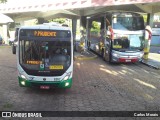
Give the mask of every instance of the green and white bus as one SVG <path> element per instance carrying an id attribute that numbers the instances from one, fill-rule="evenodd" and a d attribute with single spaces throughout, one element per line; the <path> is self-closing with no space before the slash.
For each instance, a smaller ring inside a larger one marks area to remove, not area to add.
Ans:
<path id="1" fill-rule="evenodd" d="M 71 30 L 67 27 L 55 25 L 43 24 L 42 25 L 28 26 L 20 27 L 18 34 L 17 61 L 18 73 L 19 85 L 23 87 L 36 87 L 42 89 L 48 89 L 57 87 L 62 88 L 70 88 L 72 85 L 73 62 L 73 39 Z"/>

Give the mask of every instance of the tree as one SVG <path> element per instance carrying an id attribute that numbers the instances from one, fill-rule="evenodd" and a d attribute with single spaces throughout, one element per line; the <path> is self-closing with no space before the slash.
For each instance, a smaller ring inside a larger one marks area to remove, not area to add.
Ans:
<path id="1" fill-rule="evenodd" d="M 100 26 L 98 22 L 94 21 L 92 23 L 92 28 L 95 29 L 99 30 L 100 28 Z"/>
<path id="2" fill-rule="evenodd" d="M 144 22 L 146 23 L 147 21 L 147 15 L 143 15 Z"/>
<path id="3" fill-rule="evenodd" d="M 8 1 L 6 0 L 0 0 L 0 3 L 6 3 Z"/>
<path id="4" fill-rule="evenodd" d="M 49 20 L 49 22 L 56 22 L 62 24 L 66 22 L 66 19 L 64 18 L 59 18 L 55 19 Z"/>
<path id="5" fill-rule="evenodd" d="M 95 33 L 96 35 L 99 31 L 100 33 L 100 23 L 96 21 L 93 21 L 92 24 L 91 32 Z"/>

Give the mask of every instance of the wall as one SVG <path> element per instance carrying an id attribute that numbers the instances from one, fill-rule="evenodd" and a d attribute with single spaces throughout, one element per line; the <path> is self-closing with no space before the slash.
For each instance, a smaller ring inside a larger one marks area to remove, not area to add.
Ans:
<path id="1" fill-rule="evenodd" d="M 151 45 L 160 45 L 160 28 L 152 28 L 152 34 Z"/>

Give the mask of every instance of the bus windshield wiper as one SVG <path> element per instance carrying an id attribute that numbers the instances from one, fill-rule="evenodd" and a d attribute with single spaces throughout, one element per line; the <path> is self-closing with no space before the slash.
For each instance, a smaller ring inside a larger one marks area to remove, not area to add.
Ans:
<path id="1" fill-rule="evenodd" d="M 127 50 L 125 49 L 120 49 L 117 51 L 124 52 Z"/>

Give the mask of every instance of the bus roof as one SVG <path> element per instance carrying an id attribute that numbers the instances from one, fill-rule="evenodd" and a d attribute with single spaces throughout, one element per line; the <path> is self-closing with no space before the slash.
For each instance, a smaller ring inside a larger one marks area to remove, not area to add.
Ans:
<path id="1" fill-rule="evenodd" d="M 70 30 L 70 28 L 65 26 L 54 25 L 50 24 L 39 24 L 41 25 L 27 26 L 23 26 L 19 28 L 22 29 L 40 29 L 53 30 Z"/>
<path id="2" fill-rule="evenodd" d="M 104 14 L 112 16 L 112 15 L 117 14 L 133 14 L 134 16 L 138 16 L 143 17 L 142 14 L 142 13 L 135 12 L 129 11 L 120 11 L 115 10 L 111 11 L 107 11 L 99 13 L 93 14 L 88 16 L 90 20 L 91 19 L 95 17 L 105 16 L 104 15 Z"/>

